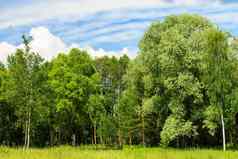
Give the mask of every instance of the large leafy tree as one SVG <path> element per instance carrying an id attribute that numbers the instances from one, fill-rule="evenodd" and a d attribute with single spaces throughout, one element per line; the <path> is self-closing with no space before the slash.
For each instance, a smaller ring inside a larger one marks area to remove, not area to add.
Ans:
<path id="1" fill-rule="evenodd" d="M 16 138 L 17 134 L 18 133 L 20 134 L 21 132 L 16 132 L 17 130 L 16 126 L 17 116 L 15 115 L 16 111 L 13 104 L 12 106 L 9 101 L 9 94 L 7 93 L 9 88 L 10 80 L 9 71 L 5 68 L 3 64 L 0 64 L 0 117 L 0 143 L 4 145 L 10 145 L 19 144 L 19 142 L 20 140 Z"/>
<path id="2" fill-rule="evenodd" d="M 128 138 L 128 142 L 125 142 L 131 145 L 133 142 L 133 135 L 137 129 L 137 121 L 138 123 L 137 114 L 138 104 L 137 99 L 138 101 L 137 97 L 132 89 L 128 89 L 123 92 L 117 107 L 116 108 L 116 113 L 118 125 L 118 129 L 119 143 L 121 146 L 123 143 L 123 137 L 125 140 L 126 136 Z"/>
<path id="3" fill-rule="evenodd" d="M 114 133 L 110 134 L 106 132 L 115 132 L 116 127 L 117 127 L 119 132 L 120 132 L 119 128 L 120 126 L 118 121 L 119 121 L 117 114 L 117 108 L 120 102 L 121 95 L 126 86 L 124 80 L 123 82 L 123 77 L 125 74 L 128 66 L 129 60 L 128 56 L 125 55 L 119 58 L 113 57 L 109 57 L 105 56 L 100 58 L 95 59 L 95 61 L 96 67 L 101 79 L 100 86 L 101 87 L 100 94 L 103 96 L 104 100 L 104 106 L 106 113 L 103 118 L 104 122 L 101 125 L 100 132 L 104 134 L 108 138 L 115 137 Z M 119 143 L 121 144 L 122 142 L 120 133 L 116 133 L 118 134 Z M 105 129 L 108 128 L 107 130 Z"/>
<path id="4" fill-rule="evenodd" d="M 65 116 L 60 119 L 59 127 L 63 125 L 65 126 L 58 129 L 67 129 L 66 133 L 64 134 L 66 138 L 70 138 L 75 139 L 76 131 L 76 127 L 82 127 L 85 122 L 88 122 L 87 112 L 85 112 L 87 103 L 90 95 L 94 92 L 97 85 L 96 78 L 97 74 L 91 58 L 86 52 L 78 49 L 72 49 L 68 55 L 61 54 L 56 58 L 52 61 L 52 68 L 49 72 L 49 78 L 50 84 L 53 88 L 56 95 L 56 104 L 57 112 Z"/>
<path id="5" fill-rule="evenodd" d="M 143 107 L 143 101 L 145 93 L 144 90 L 145 85 L 143 79 L 144 72 L 144 68 L 139 59 L 134 59 L 136 60 L 129 64 L 128 70 L 124 77 L 124 81 L 127 87 L 125 91 L 123 92 L 122 97 L 119 102 L 119 109 L 118 107 L 119 112 L 118 116 L 119 124 L 119 128 L 121 127 L 125 130 L 129 129 L 129 141 L 132 136 L 131 136 L 133 131 L 134 134 L 139 131 L 139 136 L 141 145 L 145 145 L 145 113 Z M 129 119 L 127 120 L 123 119 L 127 114 Z M 126 129 L 125 128 L 126 125 L 130 126 Z M 125 123 L 128 122 L 130 123 Z"/>
<path id="6" fill-rule="evenodd" d="M 18 106 L 16 111 L 20 124 L 20 125 L 24 127 L 24 132 L 25 136 L 24 141 L 24 147 L 29 149 L 32 130 L 32 126 L 34 114 L 41 113 L 38 108 L 42 107 L 40 100 L 41 93 L 39 91 L 41 87 L 42 82 L 41 73 L 40 73 L 43 60 L 39 55 L 30 51 L 29 41 L 23 36 L 25 46 L 25 50 L 17 50 L 16 53 L 8 57 L 8 61 L 7 63 L 11 80 L 11 86 L 9 90 L 8 89 L 9 93 L 11 104 Z"/>
<path id="7" fill-rule="evenodd" d="M 188 15 L 168 16 L 163 22 L 157 22 L 152 24 L 152 25 L 146 33 L 140 43 L 140 55 L 146 71 L 150 73 L 152 84 L 153 86 L 148 97 L 155 95 L 162 96 L 162 98 L 167 98 L 168 103 L 161 103 L 161 105 L 167 105 L 167 110 L 169 110 L 169 116 L 166 121 L 163 121 L 162 125 L 164 124 L 162 133 L 161 134 L 161 143 L 167 145 L 172 141 L 176 139 L 178 140 L 182 137 L 190 137 L 195 134 L 195 121 L 199 119 L 195 119 L 190 115 L 202 108 L 203 103 L 202 99 L 203 95 L 201 90 L 203 85 L 200 81 L 200 76 L 201 72 L 200 68 L 201 56 L 201 49 L 195 42 L 197 42 L 196 38 L 198 33 L 213 27 L 207 20 L 199 16 L 193 15 Z M 203 117 L 200 114 L 199 118 Z"/>
<path id="8" fill-rule="evenodd" d="M 104 99 L 102 95 L 97 95 L 98 94 L 94 95 L 91 95 L 89 98 L 89 100 L 87 104 L 87 112 L 89 115 L 89 117 L 93 125 L 93 136 L 94 144 L 97 144 L 97 133 L 96 135 L 97 129 L 97 123 L 98 125 L 101 121 L 102 117 L 106 115 L 104 105 Z"/>
<path id="9" fill-rule="evenodd" d="M 205 113 L 206 118 L 205 122 L 205 126 L 209 128 L 212 132 L 217 126 L 217 120 L 220 121 L 221 125 L 223 146 L 223 150 L 226 151 L 226 139 L 225 128 L 224 115 L 227 111 L 227 99 L 226 99 L 229 95 L 233 87 L 232 84 L 232 62 L 229 57 L 228 46 L 228 38 L 226 34 L 218 30 L 214 29 L 210 29 L 205 32 L 206 38 L 206 54 L 204 58 L 205 66 L 204 64 L 206 75 L 204 78 L 206 85 L 209 98 L 210 104 Z"/>

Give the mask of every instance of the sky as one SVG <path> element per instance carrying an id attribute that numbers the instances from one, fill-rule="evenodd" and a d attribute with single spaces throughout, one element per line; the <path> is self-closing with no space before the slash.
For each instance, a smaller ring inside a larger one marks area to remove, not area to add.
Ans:
<path id="1" fill-rule="evenodd" d="M 9 54 L 13 53 L 16 49 L 22 47 L 21 40 L 22 33 L 32 36 L 34 40 L 30 43 L 33 51 L 37 52 L 47 60 L 49 60 L 56 56 L 60 52 L 66 52 L 71 48 L 75 47 L 86 50 L 94 57 L 106 55 L 119 57 L 125 53 L 132 58 L 135 57 L 138 51 L 138 44 L 144 33 L 153 21 L 162 21 L 167 15 L 176 14 L 189 13 L 202 15 L 218 25 L 222 30 L 231 32 L 233 35 L 238 36 L 238 0 L 40 0 L 0 0 L 0 9 L 1 13 L 0 20 L 0 60 L 4 62 Z"/>

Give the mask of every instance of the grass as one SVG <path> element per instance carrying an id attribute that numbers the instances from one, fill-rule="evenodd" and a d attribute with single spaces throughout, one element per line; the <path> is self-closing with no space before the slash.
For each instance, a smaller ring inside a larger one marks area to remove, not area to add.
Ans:
<path id="1" fill-rule="evenodd" d="M 59 147 L 39 149 L 30 149 L 26 151 L 23 151 L 22 148 L 14 148 L 0 147 L 0 159 L 238 159 L 238 151 L 230 151 L 224 152 L 217 150 L 204 150 L 199 149 L 181 150 L 173 149 L 151 148 L 139 148 L 133 147 L 131 148 L 127 147 L 122 150 L 96 150 L 90 149 L 83 147 L 78 147 L 63 146 Z"/>

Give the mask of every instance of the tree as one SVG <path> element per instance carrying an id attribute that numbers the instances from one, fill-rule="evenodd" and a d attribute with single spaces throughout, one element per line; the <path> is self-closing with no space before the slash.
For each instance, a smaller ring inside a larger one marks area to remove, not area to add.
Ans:
<path id="1" fill-rule="evenodd" d="M 133 135 L 138 127 L 137 124 L 138 121 L 137 116 L 138 105 L 137 100 L 138 100 L 136 95 L 135 95 L 133 90 L 130 88 L 123 92 L 117 107 L 116 108 L 116 113 L 118 125 L 119 140 L 119 144 L 121 145 L 123 144 L 122 137 L 126 138 L 127 136 L 129 145 L 132 145 L 133 141 L 132 142 Z"/>
<path id="2" fill-rule="evenodd" d="M 2 145 L 6 145 L 8 146 L 12 145 L 19 144 L 20 139 L 17 139 L 17 134 L 19 134 L 19 132 L 17 132 L 17 128 L 15 126 L 17 122 L 17 116 L 15 115 L 15 111 L 16 111 L 13 105 L 10 105 L 10 103 L 8 97 L 9 97 L 7 93 L 6 93 L 8 90 L 10 82 L 9 79 L 10 79 L 8 70 L 4 66 L 3 64 L 0 64 L 0 142 Z"/>
<path id="3" fill-rule="evenodd" d="M 90 95 L 94 92 L 97 86 L 95 82 L 96 71 L 91 58 L 86 52 L 78 49 L 72 49 L 68 55 L 63 54 L 59 54 L 57 58 L 52 61 L 52 67 L 49 73 L 49 80 L 50 84 L 54 91 L 56 95 L 56 110 L 61 116 L 59 119 L 59 126 L 62 128 L 59 128 L 60 133 L 67 141 L 69 137 L 72 139 L 72 143 L 74 143 L 77 127 L 83 127 L 83 124 L 88 122 L 88 116 L 85 108 L 88 102 Z M 64 126 L 63 128 L 60 126 Z"/>
<path id="4" fill-rule="evenodd" d="M 103 96 L 99 95 L 91 95 L 89 98 L 87 105 L 87 112 L 89 115 L 89 117 L 91 121 L 93 124 L 93 134 L 94 144 L 97 144 L 97 133 L 96 135 L 97 129 L 97 124 L 101 121 L 102 117 L 106 115 L 104 105 L 104 101 Z"/>
<path id="5" fill-rule="evenodd" d="M 143 79 L 144 73 L 144 68 L 139 58 L 138 58 L 129 64 L 127 72 L 124 77 L 124 81 L 127 88 L 125 91 L 125 94 L 123 94 L 122 102 L 128 102 L 128 104 L 118 103 L 123 105 L 121 105 L 122 109 L 125 105 L 129 111 L 131 111 L 131 109 L 135 110 L 129 113 L 134 113 L 134 118 L 136 117 L 135 121 L 132 123 L 136 123 L 137 124 L 132 127 L 134 127 L 134 131 L 139 130 L 140 142 L 143 145 L 145 145 L 145 121 L 143 107 L 143 102 L 145 90 L 144 89 L 144 83 Z M 132 105 L 128 106 L 129 103 L 134 105 Z M 130 98 L 126 97 L 127 94 Z M 120 121 L 123 122 L 127 122 L 126 120 L 124 121 Z M 126 111 L 125 107 L 123 111 Z M 131 118 L 131 115 L 127 116 Z M 127 101 L 124 100 L 129 100 Z"/>
<path id="6" fill-rule="evenodd" d="M 17 114 L 19 119 L 22 125 L 24 120 L 24 132 L 25 136 L 24 143 L 24 148 L 29 148 L 30 144 L 31 135 L 32 119 L 33 114 L 37 111 L 37 107 L 39 107 L 39 97 L 40 93 L 38 91 L 40 87 L 41 83 L 40 69 L 43 59 L 39 55 L 34 53 L 30 51 L 30 47 L 29 46 L 30 40 L 23 35 L 23 41 L 25 46 L 25 50 L 17 50 L 14 55 L 9 56 L 8 61 L 8 66 L 10 75 L 12 82 L 12 89 L 9 90 L 11 95 L 11 103 L 16 105 L 18 107 Z"/>
<path id="7" fill-rule="evenodd" d="M 109 135 L 108 132 L 114 132 L 115 130 L 115 126 L 118 127 L 118 122 L 107 132 L 106 131 L 104 127 L 106 127 L 111 124 L 109 121 L 110 118 L 112 122 L 113 121 L 118 121 L 117 116 L 117 108 L 120 102 L 121 95 L 124 90 L 126 89 L 125 82 L 123 81 L 123 77 L 125 74 L 128 66 L 129 60 L 128 56 L 125 55 L 119 58 L 106 56 L 99 58 L 95 59 L 95 62 L 97 70 L 100 76 L 101 82 L 100 81 L 101 91 L 101 95 L 103 95 L 104 99 L 104 107 L 106 111 L 105 119 L 104 117 L 105 122 L 103 122 L 100 129 L 102 134 L 103 131 L 105 136 L 106 133 L 108 137 L 109 136 L 116 136 L 114 135 Z M 118 130 L 118 140 L 121 146 L 122 143 L 120 130 Z"/>
<path id="8" fill-rule="evenodd" d="M 220 117 L 221 125 L 222 129 L 222 133 L 223 149 L 225 152 L 226 148 L 226 141 L 225 136 L 226 138 L 225 129 L 224 114 L 226 110 L 226 97 L 230 90 L 232 90 L 231 73 L 232 75 L 231 63 L 233 63 L 229 60 L 228 49 L 228 44 L 227 35 L 224 33 L 218 30 L 214 29 L 210 29 L 204 34 L 208 35 L 206 37 L 206 54 L 204 58 L 205 64 L 204 68 L 206 71 L 205 83 L 207 84 L 207 89 L 210 102 L 211 106 L 207 108 L 206 114 L 207 120 L 205 120 L 205 126 L 209 128 L 209 129 L 213 129 L 217 127 L 214 125 L 212 126 L 210 122 L 208 122 L 210 118 L 219 115 Z M 214 112 L 218 112 L 215 115 Z M 214 111 L 209 111 L 212 109 Z"/>
<path id="9" fill-rule="evenodd" d="M 200 67 L 202 54 L 200 46 L 193 42 L 199 41 L 197 34 L 209 28 L 213 27 L 208 20 L 199 16 L 183 14 L 183 15 L 166 17 L 163 22 L 156 22 L 151 25 L 140 42 L 140 58 L 145 71 L 149 76 L 147 74 L 145 85 L 149 86 L 145 97 L 150 98 L 153 96 L 157 96 L 161 97 L 161 103 L 159 104 L 167 113 L 166 120 L 161 120 L 160 124 L 161 124 L 163 128 L 160 135 L 162 144 L 167 145 L 175 139 L 184 143 L 184 137 L 190 137 L 196 134 L 194 130 L 196 126 L 194 125 L 200 119 L 196 119 L 190 114 L 195 114 L 197 110 L 203 110 L 203 99 L 202 84 L 200 81 L 201 75 L 201 71 Z M 168 127 L 178 134 L 173 137 L 166 135 L 168 133 Z M 187 127 L 182 131 L 177 131 L 176 122 L 180 123 L 180 127 Z M 201 113 L 198 118 L 202 118 Z M 194 134 L 190 135 L 192 131 Z M 170 127 L 171 125 L 175 126 Z M 170 138 L 165 139 L 166 137 Z"/>

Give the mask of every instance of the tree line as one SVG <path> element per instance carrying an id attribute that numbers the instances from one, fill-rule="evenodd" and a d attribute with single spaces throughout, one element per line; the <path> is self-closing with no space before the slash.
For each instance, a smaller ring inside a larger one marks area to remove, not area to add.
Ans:
<path id="1" fill-rule="evenodd" d="M 133 145 L 187 147 L 217 147 L 222 145 L 225 151 L 226 146 L 234 147 L 238 142 L 238 42 L 230 33 L 222 31 L 207 19 L 197 15 L 182 14 L 184 15 L 173 15 L 166 17 L 163 21 L 153 22 L 140 41 L 138 55 L 134 60 L 125 55 L 119 58 L 106 56 L 98 58 L 92 58 L 86 51 L 75 48 L 66 53 L 61 53 L 49 62 L 30 50 L 30 38 L 23 36 L 24 49 L 19 49 L 13 54 L 9 56 L 6 63 L 0 65 L 0 141 L 1 145 L 30 147 L 35 146 L 39 147 L 66 144 L 74 145 L 87 144 L 116 144 L 121 145 L 126 144 Z"/>

